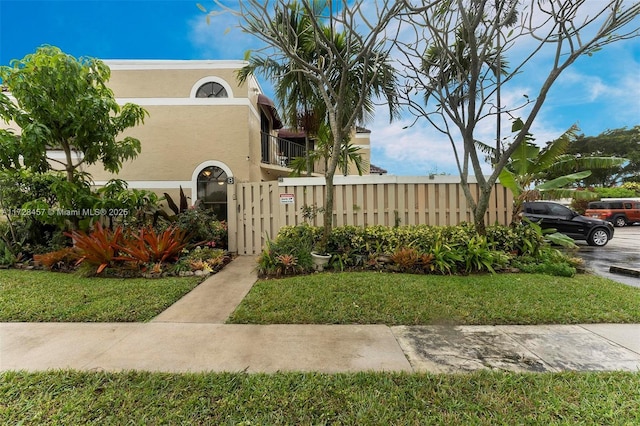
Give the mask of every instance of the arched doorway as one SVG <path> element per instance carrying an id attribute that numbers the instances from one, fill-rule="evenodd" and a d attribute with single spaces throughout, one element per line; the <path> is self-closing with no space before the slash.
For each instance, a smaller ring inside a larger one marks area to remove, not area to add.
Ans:
<path id="1" fill-rule="evenodd" d="M 214 165 L 210 165 L 203 168 L 197 175 L 196 188 L 197 203 L 201 203 L 203 207 L 211 210 L 215 213 L 217 220 L 228 221 L 227 208 L 227 185 L 228 177 L 227 172 L 220 167 Z"/>

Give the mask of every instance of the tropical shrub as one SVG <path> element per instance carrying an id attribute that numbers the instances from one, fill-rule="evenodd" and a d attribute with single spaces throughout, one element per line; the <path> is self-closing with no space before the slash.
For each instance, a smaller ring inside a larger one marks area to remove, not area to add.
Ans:
<path id="1" fill-rule="evenodd" d="M 227 223 L 223 221 L 218 221 L 213 211 L 200 206 L 194 206 L 181 211 L 173 219 L 172 225 L 184 231 L 190 238 L 193 243 L 197 245 L 206 245 L 219 248 L 226 249 L 228 237 Z"/>
<path id="2" fill-rule="evenodd" d="M 222 249 L 228 249 L 228 223 L 225 221 L 220 221 L 216 220 L 211 222 L 210 223 L 210 239 L 208 243 L 207 243 L 210 247 L 214 247 Z"/>
<path id="3" fill-rule="evenodd" d="M 117 227 L 114 231 L 103 227 L 98 221 L 93 232 L 89 233 L 82 231 L 74 231 L 67 233 L 72 239 L 81 256 L 78 263 L 85 262 L 96 267 L 95 273 L 99 274 L 107 267 L 114 266 L 120 259 L 118 255 L 119 246 L 124 242 L 122 227 Z"/>
<path id="4" fill-rule="evenodd" d="M 433 257 L 429 267 L 431 271 L 440 274 L 452 274 L 457 272 L 457 266 L 464 258 L 458 249 L 454 246 L 448 244 L 441 240 L 437 240 L 428 253 Z"/>
<path id="5" fill-rule="evenodd" d="M 508 262 L 508 257 L 504 252 L 492 250 L 489 245 L 486 237 L 477 234 L 472 237 L 462 249 L 464 264 L 464 272 L 468 273 L 489 271 L 494 274 L 496 269 L 502 269 Z"/>
<path id="6" fill-rule="evenodd" d="M 155 226 L 160 218 L 163 217 L 163 212 L 160 202 L 161 200 L 155 192 L 147 190 L 135 189 L 128 189 L 128 183 L 119 179 L 112 179 L 103 186 L 95 191 L 96 198 L 93 205 L 93 211 L 101 211 L 106 213 L 106 217 L 102 218 L 112 227 L 118 224 L 127 227 L 134 227 Z"/>
<path id="7" fill-rule="evenodd" d="M 75 247 L 66 247 L 59 250 L 54 251 L 42 254 L 38 254 L 34 255 L 34 261 L 37 266 L 41 266 L 50 271 L 65 271 L 65 272 L 73 270 L 81 257 L 80 251 Z"/>
<path id="8" fill-rule="evenodd" d="M 183 248 L 186 247 L 188 239 L 184 231 L 176 228 L 170 227 L 161 232 L 157 232 L 151 227 L 140 228 L 137 234 L 129 233 L 117 247 L 121 254 L 117 259 L 119 260 L 136 262 L 141 264 L 156 263 L 162 263 L 177 260 Z"/>
<path id="9" fill-rule="evenodd" d="M 311 226 L 307 224 L 303 224 L 298 226 L 289 226 L 281 228 L 276 238 L 275 244 L 276 256 L 282 254 L 292 255 L 296 260 L 297 269 L 301 272 L 308 272 L 312 270 L 312 263 L 311 252 L 314 248 L 316 244 L 320 240 L 322 233 L 322 228 Z M 291 270 L 291 267 L 286 270 Z"/>
<path id="10" fill-rule="evenodd" d="M 5 267 L 10 267 L 14 265 L 17 260 L 17 256 L 12 252 L 10 244 L 1 239 L 0 238 L 0 266 Z"/>
<path id="11" fill-rule="evenodd" d="M 521 222 L 510 226 L 493 225 L 486 228 L 486 236 L 489 247 L 493 250 L 502 252 L 516 256 L 526 256 L 528 255 L 535 256 L 546 243 L 539 227 L 533 227 L 526 223 Z"/>
<path id="12" fill-rule="evenodd" d="M 593 188 L 593 192 L 594 192 L 601 198 L 632 198 L 639 197 L 640 193 L 637 189 L 633 189 L 632 185 L 624 184 L 628 187 L 610 187 L 612 188 L 604 187 L 597 187 Z"/>
<path id="13" fill-rule="evenodd" d="M 577 261 L 567 256 L 558 250 L 550 247 L 546 247 L 539 251 L 538 256 L 524 256 L 511 260 L 511 266 L 523 272 L 530 273 L 539 273 L 557 276 L 572 277 L 576 274 Z"/>
<path id="14" fill-rule="evenodd" d="M 368 269 L 415 273 L 452 274 L 501 271 L 515 265 L 529 264 L 531 259 L 537 259 L 543 255 L 547 256 L 548 243 L 538 225 L 520 223 L 509 227 L 497 225 L 487 227 L 485 236 L 478 235 L 473 226 L 465 223 L 458 226 L 430 226 L 424 225 L 389 227 L 381 226 L 362 227 L 346 226 L 334 228 L 328 239 L 327 248 L 333 256 L 329 267 L 336 270 L 355 269 Z M 305 225 L 283 227 L 274 240 L 268 239 L 258 261 L 257 270 L 261 276 L 280 276 L 285 274 L 310 272 L 312 268 L 302 261 L 320 236 L 322 228 Z M 572 270 L 561 267 L 556 271 L 564 276 Z M 295 262 L 295 267 L 287 267 Z M 514 262 L 515 259 L 526 259 Z"/>
<path id="15" fill-rule="evenodd" d="M 0 237 L 4 239 L 14 253 L 21 253 L 28 258 L 35 253 L 43 253 L 61 248 L 68 244 L 68 239 L 62 235 L 62 229 L 57 225 L 46 220 L 46 216 L 51 208 L 56 204 L 57 198 L 51 189 L 57 182 L 63 180 L 62 176 L 54 173 L 38 174 L 25 170 L 2 170 L 0 174 L 0 210 L 7 219 L 0 224 Z M 36 201 L 43 208 L 28 210 L 28 205 Z"/>

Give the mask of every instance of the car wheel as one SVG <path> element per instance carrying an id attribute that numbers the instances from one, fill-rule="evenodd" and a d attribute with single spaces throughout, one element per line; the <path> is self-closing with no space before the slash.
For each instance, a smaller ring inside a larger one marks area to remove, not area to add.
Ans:
<path id="1" fill-rule="evenodd" d="M 587 240 L 588 244 L 592 246 L 604 246 L 608 243 L 609 239 L 609 235 L 607 231 L 601 228 L 597 228 L 590 234 Z"/>
<path id="2" fill-rule="evenodd" d="M 618 216 L 614 218 L 614 226 L 618 227 L 622 227 L 626 225 L 626 220 L 624 216 Z"/>

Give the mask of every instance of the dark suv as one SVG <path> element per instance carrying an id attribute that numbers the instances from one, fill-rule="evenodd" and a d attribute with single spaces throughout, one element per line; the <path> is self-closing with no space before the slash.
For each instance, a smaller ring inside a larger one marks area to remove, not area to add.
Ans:
<path id="1" fill-rule="evenodd" d="M 523 215 L 534 222 L 540 222 L 542 229 L 547 229 L 552 228 L 576 240 L 586 240 L 589 245 L 596 246 L 605 246 L 614 234 L 614 229 L 611 223 L 603 220 L 585 217 L 562 205 L 554 202 L 540 201 L 535 202 L 525 202 L 523 208 Z"/>

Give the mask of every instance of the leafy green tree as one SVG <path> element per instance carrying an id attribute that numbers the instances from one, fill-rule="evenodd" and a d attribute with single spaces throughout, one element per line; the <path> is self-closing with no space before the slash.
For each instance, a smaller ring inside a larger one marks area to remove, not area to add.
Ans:
<path id="1" fill-rule="evenodd" d="M 10 66 L 0 67 L 0 77 L 14 99 L 0 93 L 0 116 L 6 121 L 14 121 L 21 130 L 20 136 L 8 130 L 0 130 L 0 167 L 4 169 L 18 169 L 24 167 L 38 173 L 53 170 L 64 171 L 68 183 L 76 182 L 80 178 L 79 167 L 100 162 L 108 172 L 118 173 L 123 161 L 135 158 L 141 150 L 139 139 L 131 137 L 116 139 L 124 131 L 143 122 L 147 113 L 142 107 L 132 104 L 118 105 L 111 90 L 106 85 L 110 75 L 110 69 L 100 60 L 84 57 L 77 59 L 52 46 L 43 46 L 22 59 L 12 61 Z M 50 150 L 62 150 L 64 158 L 49 156 Z"/>
<path id="2" fill-rule="evenodd" d="M 221 10 L 211 11 L 208 17 L 224 12 L 236 13 L 241 29 L 259 39 L 267 47 L 251 52 L 251 63 L 267 77 L 277 82 L 286 79 L 295 81 L 298 86 L 297 91 L 302 92 L 302 111 L 318 114 L 321 121 L 327 120 L 332 136 L 330 155 L 325 173 L 326 191 L 323 240 L 325 244 L 333 222 L 333 201 L 334 193 L 333 180 L 344 145 L 355 126 L 371 117 L 374 110 L 373 100 L 377 97 L 383 98 L 388 104 L 391 118 L 397 115 L 396 79 L 390 64 L 388 23 L 404 9 L 402 2 L 386 1 L 375 4 L 377 15 L 375 20 L 368 20 L 363 12 L 364 1 L 296 1 L 277 0 L 273 2 L 265 2 L 258 0 L 240 1 L 238 10 L 233 10 L 216 1 Z M 289 114 L 300 111 L 300 102 L 293 102 Z M 294 96 L 292 91 L 285 93 L 284 98 Z"/>
<path id="3" fill-rule="evenodd" d="M 56 173 L 61 175 L 60 179 L 54 177 L 50 189 L 54 201 L 33 195 L 31 200 L 21 206 L 10 206 L 14 208 L 26 207 L 39 212 L 37 221 L 61 224 L 65 222 L 76 228 L 82 219 L 78 214 L 66 216 L 46 213 L 53 207 L 62 210 L 94 209 L 101 197 L 91 191 L 91 175 L 82 171 L 81 166 L 101 163 L 106 171 L 118 173 L 124 161 L 135 158 L 141 150 L 140 140 L 129 136 L 119 140 L 119 135 L 127 129 L 142 123 L 147 113 L 142 107 L 132 104 L 119 106 L 112 92 L 106 85 L 110 76 L 110 69 L 100 60 L 84 57 L 77 59 L 52 46 L 43 46 L 22 59 L 12 61 L 10 66 L 0 67 L 0 78 L 11 95 L 0 94 L 0 118 L 9 123 L 14 122 L 20 129 L 19 133 L 11 129 L 0 129 L 0 170 L 19 172 L 24 169 L 37 174 Z M 62 156 L 51 155 L 55 151 L 62 152 Z"/>

